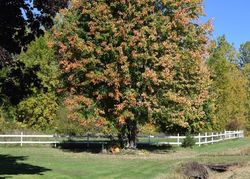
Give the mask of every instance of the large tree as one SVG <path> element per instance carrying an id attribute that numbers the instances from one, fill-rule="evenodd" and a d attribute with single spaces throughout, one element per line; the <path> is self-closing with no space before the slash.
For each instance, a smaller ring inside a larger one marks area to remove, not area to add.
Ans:
<path id="1" fill-rule="evenodd" d="M 128 147 L 134 147 L 139 124 L 148 123 L 158 124 L 166 131 L 168 127 L 183 130 L 199 130 L 205 126 L 206 121 L 204 109 L 204 105 L 208 97 L 209 73 L 203 62 L 207 50 L 208 32 L 209 24 L 200 25 L 197 21 L 202 12 L 202 0 L 187 0 L 179 1 L 175 0 L 165 1 L 147 0 L 143 1 L 133 0 L 100 0 L 94 1 L 72 0 L 70 8 L 63 11 L 57 18 L 57 22 L 53 29 L 54 41 L 47 43 L 50 45 L 54 44 L 58 51 L 57 57 L 61 66 L 62 87 L 61 91 L 68 95 L 65 102 L 69 112 L 69 118 L 73 120 L 79 120 L 80 124 L 86 126 L 113 126 L 119 130 L 121 140 Z"/>

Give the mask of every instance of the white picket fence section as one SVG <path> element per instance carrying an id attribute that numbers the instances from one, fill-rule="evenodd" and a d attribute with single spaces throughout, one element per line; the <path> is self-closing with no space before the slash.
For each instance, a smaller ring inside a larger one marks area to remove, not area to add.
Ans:
<path id="1" fill-rule="evenodd" d="M 60 138 L 60 136 L 56 135 L 25 135 L 22 133 L 19 135 L 0 135 L 0 139 L 4 139 L 5 140 L 0 140 L 0 144 L 20 144 L 20 146 L 23 146 L 23 144 L 54 144 L 55 146 L 60 143 L 61 143 Z M 225 140 L 235 139 L 240 138 L 244 138 L 244 132 L 245 131 L 242 130 L 238 131 L 228 131 L 212 133 L 199 134 L 195 136 L 193 136 L 196 141 L 196 145 L 211 144 L 219 142 Z M 182 136 L 178 134 L 177 136 L 153 136 L 151 135 L 146 137 L 148 140 L 142 142 L 140 141 L 136 143 L 140 144 L 147 144 L 168 145 L 176 145 L 181 146 L 182 142 L 186 137 L 187 136 Z M 82 141 L 73 141 L 67 143 L 84 143 L 88 144 L 93 143 L 98 143 L 107 144 L 107 141 L 93 141 L 89 140 L 89 136 L 86 136 L 88 140 Z M 47 140 L 42 140 L 45 139 Z"/>
<path id="2" fill-rule="evenodd" d="M 19 135 L 0 135 L 0 138 L 6 139 L 6 138 L 8 139 L 3 141 L 1 140 L 0 139 L 0 144 L 20 144 L 20 146 L 23 146 L 23 144 L 56 144 L 60 142 L 54 140 L 48 141 L 44 141 L 40 139 L 50 138 L 55 139 L 55 136 L 53 135 L 24 135 L 21 131 L 21 134 Z M 11 138 L 16 139 L 14 140 L 7 140 Z M 28 138 L 30 139 L 28 140 L 24 140 Z M 29 140 L 31 139 L 36 139 L 34 140 Z"/>
<path id="3" fill-rule="evenodd" d="M 199 133 L 198 135 L 194 135 L 193 137 L 196 141 L 196 143 L 195 144 L 200 146 L 204 144 L 212 144 L 225 140 L 235 139 L 240 138 L 244 138 L 244 131 L 242 130 L 238 130 L 240 131 L 228 131 L 212 133 L 205 133 L 203 134 Z M 158 142 L 156 143 L 160 145 L 163 144 L 176 145 L 180 146 L 182 143 L 182 142 L 186 137 L 187 136 L 182 136 L 178 134 L 177 136 L 165 136 L 161 137 L 153 136 L 149 136 L 149 141 L 147 142 L 151 142 L 153 138 L 157 138 L 163 140 L 164 138 L 167 139 L 173 140 L 175 141 L 165 142 Z"/>

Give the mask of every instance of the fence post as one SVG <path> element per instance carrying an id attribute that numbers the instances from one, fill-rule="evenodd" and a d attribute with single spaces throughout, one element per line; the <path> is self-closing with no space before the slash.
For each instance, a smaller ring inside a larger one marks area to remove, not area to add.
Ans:
<path id="1" fill-rule="evenodd" d="M 198 137 L 199 143 L 199 148 L 201 145 L 201 137 L 200 132 Z"/>
<path id="2" fill-rule="evenodd" d="M 214 141 L 213 135 L 214 133 L 212 131 L 212 136 L 211 141 L 212 139 L 212 144 L 214 144 L 213 140 Z"/>
<path id="3" fill-rule="evenodd" d="M 179 134 L 178 132 L 177 139 L 177 141 L 178 145 L 177 143 L 178 147 L 180 145 L 179 141 L 180 142 Z"/>
<path id="4" fill-rule="evenodd" d="M 217 133 L 216 138 L 216 144 L 219 140 L 219 133 L 217 131 L 216 135 Z"/>
<path id="5" fill-rule="evenodd" d="M 104 143 L 102 141 L 102 153 L 104 150 Z"/>
<path id="6" fill-rule="evenodd" d="M 151 139 L 151 135 L 149 133 L 148 140 L 149 144 L 151 141 L 150 137 Z"/>
<path id="7" fill-rule="evenodd" d="M 207 131 L 205 134 L 205 144 L 207 144 Z"/>
<path id="8" fill-rule="evenodd" d="M 20 144 L 22 148 L 23 142 L 23 132 L 21 132 L 21 136 L 20 140 L 21 138 L 21 143 Z"/>
<path id="9" fill-rule="evenodd" d="M 56 133 L 54 134 L 55 140 L 54 146 L 56 149 L 57 145 L 56 143 L 57 141 L 57 134 Z"/>
<path id="10" fill-rule="evenodd" d="M 87 135 L 87 147 L 89 147 L 89 132 Z"/>

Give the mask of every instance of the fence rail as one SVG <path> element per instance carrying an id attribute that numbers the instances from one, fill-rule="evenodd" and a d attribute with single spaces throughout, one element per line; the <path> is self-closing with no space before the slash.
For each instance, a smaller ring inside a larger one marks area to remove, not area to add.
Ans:
<path id="1" fill-rule="evenodd" d="M 15 135 L 6 134 L 8 135 L 0 135 L 0 139 L 4 139 L 4 141 L 0 140 L 0 144 L 20 144 L 20 146 L 23 146 L 23 144 L 53 144 L 55 145 L 60 142 L 54 140 L 46 141 L 46 140 L 41 141 L 40 139 L 45 139 L 43 138 L 51 139 L 55 139 L 55 136 L 53 135 L 24 135 L 22 131 L 20 135 L 13 134 Z M 30 140 L 25 140 L 28 139 Z M 31 140 L 32 139 L 34 140 Z M 40 140 L 37 140 L 38 139 Z"/>
<path id="2" fill-rule="evenodd" d="M 23 147 L 23 144 L 52 144 L 56 145 L 62 143 L 69 143 L 93 144 L 107 144 L 110 139 L 110 136 L 95 136 L 87 135 L 75 138 L 79 140 L 68 140 L 73 138 L 68 136 L 64 137 L 59 135 L 25 135 L 22 133 L 19 135 L 8 135 L 10 134 L 4 135 L 0 135 L 0 144 L 19 144 Z M 199 133 L 198 135 L 193 136 L 196 142 L 195 144 L 200 146 L 204 144 L 211 144 L 219 142 L 225 140 L 227 140 L 239 138 L 244 138 L 244 132 L 245 131 L 242 130 L 238 131 L 228 131 L 212 133 L 205 133 L 203 134 Z M 186 136 L 182 136 L 178 134 L 177 136 L 155 136 L 151 135 L 147 136 L 140 136 L 139 135 L 137 144 L 148 144 L 167 145 L 165 144 L 174 145 L 181 145 Z"/>
<path id="3" fill-rule="evenodd" d="M 203 144 L 211 144 L 219 142 L 225 140 L 235 139 L 240 138 L 244 138 L 244 131 L 242 130 L 240 131 L 226 131 L 222 132 L 212 133 L 199 134 L 195 136 L 193 136 L 196 141 L 196 143 L 195 144 L 200 146 Z M 177 141 L 169 142 L 158 142 L 158 144 L 163 144 L 178 145 L 178 146 L 182 144 L 182 142 L 186 137 L 187 136 L 182 136 L 176 135 L 178 136 L 166 136 L 166 137 L 171 139 L 175 139 Z"/>

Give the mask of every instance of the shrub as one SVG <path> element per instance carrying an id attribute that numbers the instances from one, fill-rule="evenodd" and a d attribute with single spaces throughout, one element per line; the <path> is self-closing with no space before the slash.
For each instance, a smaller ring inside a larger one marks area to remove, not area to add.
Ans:
<path id="1" fill-rule="evenodd" d="M 184 139 L 182 143 L 182 147 L 186 148 L 187 147 L 191 147 L 192 148 L 195 144 L 196 141 L 195 140 L 193 136 L 189 134 L 188 134 L 185 139 Z"/>
<path id="2" fill-rule="evenodd" d="M 45 94 L 42 93 L 35 96 L 32 96 L 23 101 L 18 104 L 17 109 L 17 120 L 25 124 L 29 127 L 36 130 L 46 130 L 52 127 L 55 119 L 58 108 L 58 104 L 57 104 L 55 95 L 49 93 Z"/>
<path id="3" fill-rule="evenodd" d="M 3 113 L 1 109 L 0 112 L 1 110 L 0 124 L 1 128 L 0 129 L 0 133 L 4 134 L 5 133 L 13 132 L 18 131 L 23 131 L 26 127 L 26 125 L 16 121 L 13 121 L 7 120 L 4 118 L 2 113 Z"/>
<path id="4" fill-rule="evenodd" d="M 231 120 L 233 121 L 228 122 L 226 126 L 226 130 L 237 130 L 241 128 L 241 126 L 240 122 L 236 120 Z"/>

